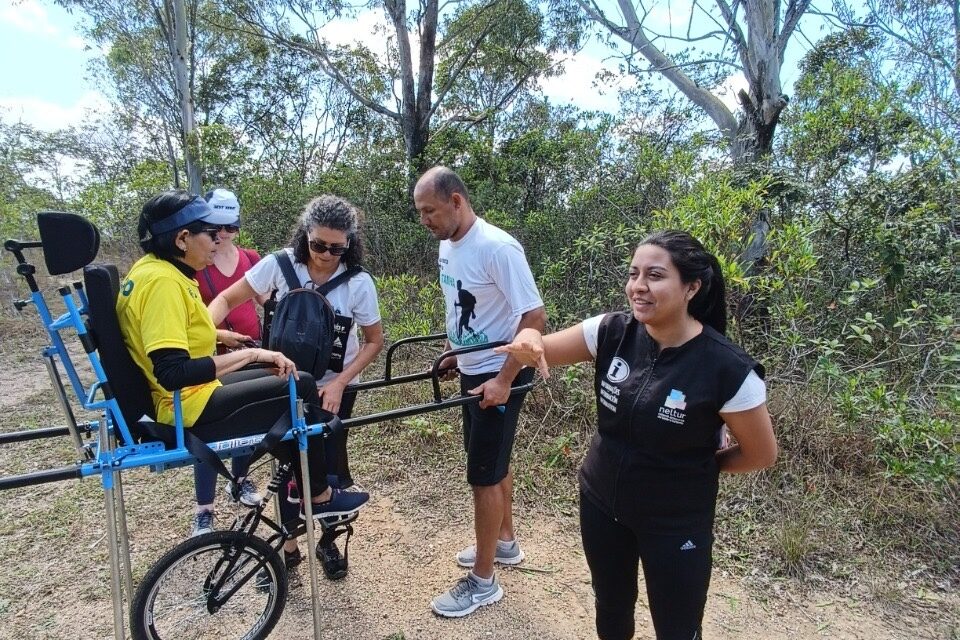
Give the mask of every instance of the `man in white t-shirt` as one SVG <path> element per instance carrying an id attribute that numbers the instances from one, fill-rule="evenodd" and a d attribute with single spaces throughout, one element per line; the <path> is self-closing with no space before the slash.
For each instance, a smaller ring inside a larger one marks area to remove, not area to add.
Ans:
<path id="1" fill-rule="evenodd" d="M 440 241 L 439 256 L 440 285 L 445 299 L 448 348 L 456 348 L 512 339 L 521 328 L 544 330 L 546 313 L 522 247 L 513 237 L 474 214 L 464 182 L 447 167 L 433 167 L 420 178 L 413 194 L 420 221 Z M 509 463 L 523 394 L 510 395 L 511 386 L 531 381 L 533 370 L 524 370 L 518 361 L 486 350 L 464 354 L 444 366 L 459 367 L 462 392 L 482 396 L 481 402 L 463 406 L 464 440 L 467 457 L 467 476 L 474 498 L 476 543 L 457 553 L 457 563 L 473 569 L 451 589 L 432 600 L 432 611 L 445 617 L 462 617 L 482 606 L 498 601 L 504 594 L 494 574 L 494 562 L 515 565 L 524 559 L 514 533 L 512 514 L 512 473 Z"/>

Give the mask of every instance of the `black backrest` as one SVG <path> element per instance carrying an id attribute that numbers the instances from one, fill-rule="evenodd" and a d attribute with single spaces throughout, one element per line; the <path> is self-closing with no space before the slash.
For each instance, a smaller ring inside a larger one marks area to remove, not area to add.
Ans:
<path id="1" fill-rule="evenodd" d="M 50 275 L 60 275 L 75 271 L 91 263 L 95 258 L 99 249 L 100 237 L 98 229 L 86 218 L 77 214 L 63 212 L 46 211 L 36 214 L 40 238 L 43 245 L 45 263 Z"/>
<path id="2" fill-rule="evenodd" d="M 154 409 L 148 383 L 142 371 L 132 358 L 123 339 L 116 313 L 116 303 L 119 291 L 119 276 L 116 266 L 111 264 L 94 264 L 83 268 L 89 306 L 89 326 L 110 386 L 104 389 L 105 394 L 112 394 L 116 399 L 127 425 L 135 439 L 139 441 L 145 435 L 137 420 L 145 414 L 154 418 Z"/>

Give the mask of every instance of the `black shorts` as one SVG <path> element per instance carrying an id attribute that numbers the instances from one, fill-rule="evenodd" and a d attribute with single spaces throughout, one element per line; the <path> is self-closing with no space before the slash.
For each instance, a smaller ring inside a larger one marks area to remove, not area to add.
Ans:
<path id="1" fill-rule="evenodd" d="M 519 414 L 526 393 L 511 395 L 506 405 L 481 409 L 478 403 L 463 405 L 464 446 L 467 456 L 467 479 L 469 484 L 475 486 L 492 486 L 504 479 L 508 472 Z M 495 377 L 497 372 L 472 375 L 461 374 L 461 391 L 465 396 L 468 391 Z M 529 383 L 533 378 L 533 368 L 522 369 L 513 381 L 512 386 Z"/>

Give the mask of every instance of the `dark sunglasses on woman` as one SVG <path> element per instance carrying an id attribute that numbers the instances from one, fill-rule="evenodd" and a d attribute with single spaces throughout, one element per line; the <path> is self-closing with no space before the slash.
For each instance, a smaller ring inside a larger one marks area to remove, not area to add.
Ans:
<path id="1" fill-rule="evenodd" d="M 342 256 L 350 249 L 349 244 L 344 246 L 333 246 L 314 240 L 310 240 L 308 244 L 311 250 L 319 254 L 329 251 L 332 256 Z"/>

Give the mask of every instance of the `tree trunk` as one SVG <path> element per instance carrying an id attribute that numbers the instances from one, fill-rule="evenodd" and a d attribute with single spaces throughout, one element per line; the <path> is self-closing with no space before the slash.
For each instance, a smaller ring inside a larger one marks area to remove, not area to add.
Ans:
<path id="1" fill-rule="evenodd" d="M 184 0 L 167 0 L 165 6 L 168 16 L 172 18 L 172 29 L 168 30 L 171 58 L 174 71 L 174 76 L 181 114 L 181 134 L 186 172 L 190 192 L 196 194 L 202 193 L 202 184 L 201 171 L 197 156 L 198 144 L 188 62 L 189 45 L 187 35 L 187 21 Z M 172 10 L 169 1 L 173 3 Z"/>

